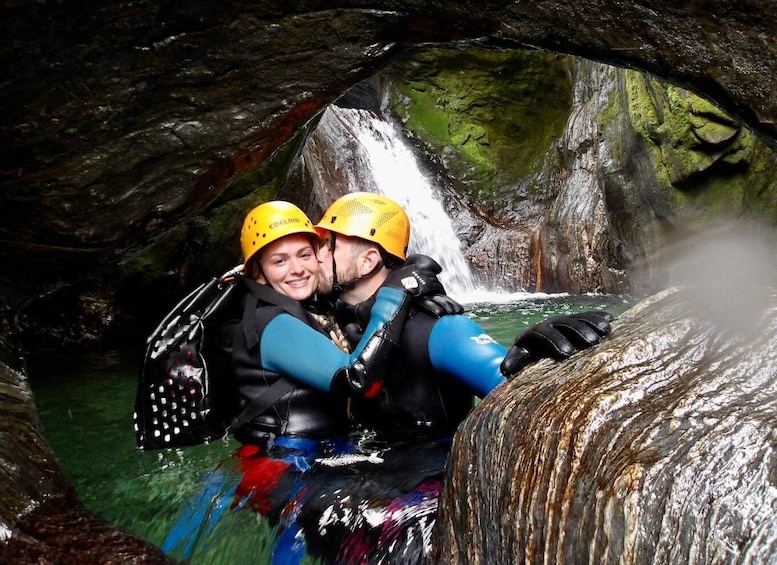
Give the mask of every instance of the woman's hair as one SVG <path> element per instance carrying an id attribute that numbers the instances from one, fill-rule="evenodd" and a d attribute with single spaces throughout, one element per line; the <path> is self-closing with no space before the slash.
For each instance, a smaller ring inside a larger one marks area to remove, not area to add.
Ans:
<path id="1" fill-rule="evenodd" d="M 245 265 L 245 272 L 246 276 L 253 280 L 257 280 L 260 275 L 263 276 L 260 263 L 259 258 L 260 253 L 256 253 Z"/>

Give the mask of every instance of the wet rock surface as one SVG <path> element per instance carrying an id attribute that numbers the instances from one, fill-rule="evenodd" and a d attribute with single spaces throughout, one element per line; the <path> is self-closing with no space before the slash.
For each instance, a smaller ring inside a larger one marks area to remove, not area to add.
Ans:
<path id="1" fill-rule="evenodd" d="M 76 497 L 44 436 L 31 391 L 15 346 L 8 340 L 8 333 L 0 335 L 0 402 L 3 416 L 0 420 L 0 563 L 102 563 L 106 564 L 135 563 L 159 564 L 172 562 L 156 547 L 88 511 Z"/>
<path id="2" fill-rule="evenodd" d="M 712 322 L 708 312 L 695 308 L 697 290 L 670 290 L 648 299 L 620 316 L 606 342 L 559 365 L 544 361 L 529 368 L 484 400 L 457 431 L 441 499 L 435 543 L 438 563 L 691 563 L 772 562 L 777 558 L 774 475 L 777 414 L 777 311 L 773 303 L 745 326 L 733 328 L 722 319 Z"/>
<path id="3" fill-rule="evenodd" d="M 25 515 L 14 525 L 12 534 L 0 548 L 0 560 L 8 559 L 7 563 L 86 563 L 110 565 L 135 564 L 163 565 L 177 563 L 167 557 L 160 549 L 130 533 L 116 527 L 108 521 L 96 516 L 89 511 L 74 497 L 63 497 L 45 502 L 33 511 Z"/>

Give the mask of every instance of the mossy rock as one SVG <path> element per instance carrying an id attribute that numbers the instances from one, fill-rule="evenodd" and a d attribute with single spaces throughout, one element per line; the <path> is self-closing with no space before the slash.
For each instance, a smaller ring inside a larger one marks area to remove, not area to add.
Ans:
<path id="1" fill-rule="evenodd" d="M 452 178 L 456 179 L 458 189 L 482 201 L 496 201 L 515 197 L 514 187 L 538 172 L 548 148 L 562 133 L 571 108 L 571 79 L 568 59 L 554 54 L 515 50 L 506 51 L 470 48 L 464 50 L 432 49 L 418 53 L 389 72 L 395 89 L 391 97 L 391 109 L 403 122 L 407 130 L 441 156 Z"/>
<path id="2" fill-rule="evenodd" d="M 643 73 L 627 71 L 626 80 L 631 120 L 638 134 L 643 140 L 650 156 L 659 182 L 666 193 L 675 221 L 688 227 L 700 227 L 714 221 L 754 213 L 770 224 L 777 224 L 777 156 L 751 132 L 705 99 L 676 86 L 664 83 Z"/>

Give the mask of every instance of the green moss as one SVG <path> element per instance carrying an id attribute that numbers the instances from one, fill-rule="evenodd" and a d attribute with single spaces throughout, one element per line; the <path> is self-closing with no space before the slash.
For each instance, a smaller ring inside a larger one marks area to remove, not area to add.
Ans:
<path id="1" fill-rule="evenodd" d="M 622 108 L 616 91 L 612 90 L 609 94 L 607 106 L 601 111 L 597 117 L 597 120 L 600 127 L 599 129 L 606 132 L 611 124 L 615 123 L 622 113 Z"/>
<path id="2" fill-rule="evenodd" d="M 409 130 L 444 156 L 453 177 L 459 179 L 461 190 L 469 191 L 483 201 L 508 196 L 499 193 L 499 186 L 512 186 L 538 171 L 549 145 L 562 134 L 571 106 L 571 82 L 566 59 L 557 55 L 526 51 L 499 51 L 470 48 L 465 50 L 431 49 L 415 56 L 402 71 L 393 76 L 396 89 L 392 98 L 392 109 Z"/>
<path id="3" fill-rule="evenodd" d="M 630 117 L 637 132 L 644 141 L 660 184 L 665 192 L 672 211 L 682 223 L 690 227 L 704 225 L 716 219 L 753 214 L 755 201 L 763 202 L 757 213 L 777 225 L 777 207 L 775 203 L 777 188 L 777 155 L 762 143 L 749 131 L 708 101 L 694 94 L 641 73 L 628 70 L 626 78 Z"/>

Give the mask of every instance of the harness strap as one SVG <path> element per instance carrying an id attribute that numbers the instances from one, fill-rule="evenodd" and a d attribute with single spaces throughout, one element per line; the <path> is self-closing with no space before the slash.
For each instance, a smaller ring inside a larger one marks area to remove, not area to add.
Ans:
<path id="1" fill-rule="evenodd" d="M 255 321 L 253 318 L 255 312 L 258 306 L 258 300 L 256 296 L 249 293 L 245 299 L 243 316 L 241 325 L 246 339 L 247 347 L 249 350 L 259 343 L 259 338 Z"/>
<path id="2" fill-rule="evenodd" d="M 291 381 L 283 377 L 281 377 L 263 393 L 252 400 L 239 415 L 234 418 L 231 424 L 232 429 L 242 426 L 267 411 L 271 407 L 287 393 L 296 387 Z"/>

